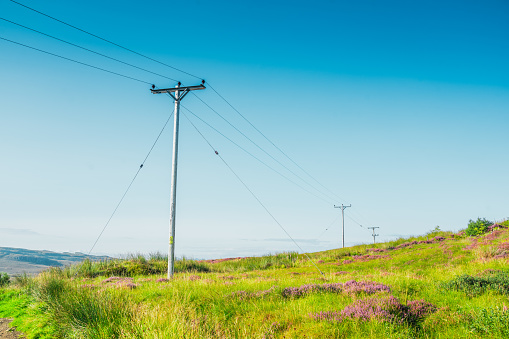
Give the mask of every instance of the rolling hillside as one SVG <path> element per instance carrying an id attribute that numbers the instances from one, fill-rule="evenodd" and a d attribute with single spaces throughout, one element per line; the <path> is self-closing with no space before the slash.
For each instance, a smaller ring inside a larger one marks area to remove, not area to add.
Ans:
<path id="1" fill-rule="evenodd" d="M 85 254 L 77 252 L 78 253 L 60 253 L 48 251 L 41 251 L 24 249 L 18 248 L 0 247 L 0 272 L 5 272 L 12 276 L 20 275 L 24 273 L 30 274 L 30 275 L 39 273 L 50 267 L 62 267 L 81 262 L 89 257 L 92 260 L 105 260 L 111 258 L 104 256 L 89 256 Z"/>
<path id="2" fill-rule="evenodd" d="M 176 275 L 171 281 L 166 279 L 166 258 L 157 256 L 95 262 L 86 261 L 81 264 L 47 270 L 34 278 L 19 278 L 0 290 L 0 317 L 14 317 L 14 324 L 31 338 L 322 338 L 509 338 L 509 221 L 498 225 L 473 228 L 474 235 L 433 230 L 426 235 L 372 245 L 362 245 L 309 254 L 312 262 L 303 254 L 283 253 L 258 257 L 211 261 L 179 260 L 176 264 Z"/>

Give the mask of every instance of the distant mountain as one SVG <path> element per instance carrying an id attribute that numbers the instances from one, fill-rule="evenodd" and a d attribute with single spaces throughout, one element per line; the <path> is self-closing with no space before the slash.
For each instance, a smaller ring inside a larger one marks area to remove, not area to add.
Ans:
<path id="1" fill-rule="evenodd" d="M 61 267 L 80 262 L 88 258 L 91 260 L 103 260 L 112 259 L 112 257 L 87 255 L 79 252 L 71 253 L 68 252 L 60 253 L 42 250 L 41 251 L 24 249 L 18 248 L 0 247 L 0 272 L 5 272 L 12 276 L 20 275 L 24 273 L 30 274 L 36 274 L 50 267 Z"/>

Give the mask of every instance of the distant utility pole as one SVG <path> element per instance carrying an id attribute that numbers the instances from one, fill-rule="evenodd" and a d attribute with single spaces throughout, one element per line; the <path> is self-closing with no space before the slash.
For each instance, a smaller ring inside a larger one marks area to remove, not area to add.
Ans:
<path id="1" fill-rule="evenodd" d="M 375 234 L 375 229 L 379 228 L 381 227 L 367 227 L 368 229 L 372 229 L 373 231 L 373 243 L 374 245 L 376 241 L 375 240 L 376 236 L 379 236 L 379 234 Z"/>
<path id="2" fill-rule="evenodd" d="M 153 89 L 156 87 L 152 85 L 151 93 L 156 94 L 167 93 L 175 100 L 174 121 L 173 148 L 172 161 L 171 191 L 170 208 L 170 233 L 169 244 L 168 267 L 168 274 L 167 272 L 168 279 L 172 279 L 174 272 L 174 259 L 175 237 L 176 192 L 177 169 L 178 149 L 179 116 L 180 102 L 190 91 L 206 89 L 202 80 L 202 85 L 182 87 L 180 81 L 175 88 L 159 89 Z"/>
<path id="3" fill-rule="evenodd" d="M 344 230 L 344 209 L 352 206 L 351 205 L 351 204 L 347 206 L 342 204 L 343 205 L 339 206 L 334 205 L 334 208 L 341 208 L 342 214 L 342 245 L 343 249 L 345 247 Z"/>

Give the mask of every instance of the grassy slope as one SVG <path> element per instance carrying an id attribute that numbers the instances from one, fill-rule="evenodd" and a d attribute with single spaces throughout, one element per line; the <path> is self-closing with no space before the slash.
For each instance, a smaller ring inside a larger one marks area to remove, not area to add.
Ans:
<path id="1" fill-rule="evenodd" d="M 429 244 L 418 244 L 397 248 L 402 244 L 426 239 L 426 237 L 403 239 L 374 246 L 365 245 L 310 254 L 326 276 L 321 275 L 302 255 L 290 254 L 233 260 L 216 263 L 185 261 L 178 262 L 176 278 L 170 282 L 157 280 L 164 277 L 165 264 L 161 257 L 146 261 L 140 258 L 124 262 L 88 263 L 65 270 L 48 271 L 35 279 L 26 279 L 17 287 L 0 290 L 0 316 L 17 316 L 17 326 L 34 338 L 54 337 L 99 338 L 236 338 L 415 338 L 506 338 L 509 334 L 509 312 L 503 310 L 509 304 L 509 296 L 492 290 L 470 297 L 465 292 L 443 289 L 440 284 L 463 274 L 476 275 L 489 269 L 499 270 L 509 273 L 508 258 L 493 258 L 509 249 L 509 230 L 500 230 L 477 238 L 454 237 L 448 232 L 435 233 L 429 237 L 444 236 L 445 240 Z M 338 311 L 364 298 L 386 298 L 388 293 L 377 293 L 373 295 L 319 292 L 315 291 L 298 298 L 283 297 L 284 288 L 310 284 L 343 283 L 350 280 L 379 282 L 390 287 L 392 295 L 405 305 L 412 300 L 424 300 L 436 306 L 438 310 L 413 324 L 376 320 L 368 321 L 350 320 L 335 322 L 313 319 L 309 314 L 323 311 Z M 134 279 L 105 280 L 112 275 L 130 276 Z M 12 307 L 15 302 L 24 302 L 24 307 Z M 148 271 L 157 273 L 152 275 L 136 274 Z M 39 317 L 34 321 L 26 322 L 29 317 Z M 367 251 L 375 247 L 379 252 Z"/>

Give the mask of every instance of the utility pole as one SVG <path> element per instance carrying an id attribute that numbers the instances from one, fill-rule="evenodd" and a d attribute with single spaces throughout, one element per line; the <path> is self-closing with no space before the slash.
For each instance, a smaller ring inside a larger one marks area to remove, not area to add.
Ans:
<path id="1" fill-rule="evenodd" d="M 168 265 L 168 271 L 167 275 L 168 279 L 172 279 L 174 272 L 174 260 L 175 238 L 175 227 L 176 205 L 176 194 L 177 172 L 178 146 L 179 120 L 180 101 L 191 91 L 205 89 L 204 82 L 202 80 L 202 85 L 182 87 L 180 81 L 175 88 L 159 89 L 153 89 L 156 87 L 152 85 L 151 93 L 158 94 L 167 93 L 175 100 L 174 119 L 173 148 L 172 159 L 171 193 L 170 204 L 170 233 L 169 242 Z"/>
<path id="2" fill-rule="evenodd" d="M 367 227 L 368 229 L 372 229 L 373 231 L 373 244 L 377 243 L 376 242 L 375 240 L 376 236 L 379 236 L 379 234 L 375 234 L 375 229 L 379 228 L 381 227 Z"/>
<path id="3" fill-rule="evenodd" d="M 334 208 L 341 208 L 342 214 L 342 245 L 343 249 L 345 247 L 344 230 L 344 209 L 352 206 L 351 205 L 351 204 L 347 206 L 342 204 L 343 205 L 339 206 L 334 205 Z"/>

